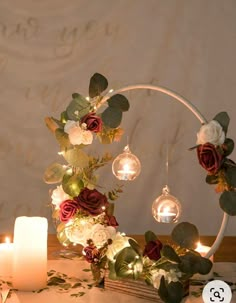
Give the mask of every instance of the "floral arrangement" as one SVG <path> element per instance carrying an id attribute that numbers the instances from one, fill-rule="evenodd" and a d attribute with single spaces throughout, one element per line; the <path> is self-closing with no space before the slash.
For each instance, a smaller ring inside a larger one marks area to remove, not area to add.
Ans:
<path id="1" fill-rule="evenodd" d="M 112 96 L 105 103 L 102 94 L 108 87 L 108 81 L 103 75 L 96 73 L 91 77 L 89 85 L 89 99 L 77 93 L 72 94 L 72 100 L 67 107 L 61 114 L 60 118 L 49 117 L 45 119 L 46 124 L 55 136 L 60 146 L 60 152 L 66 163 L 62 164 L 55 162 L 46 169 L 44 176 L 44 181 L 49 184 L 60 184 L 52 190 L 51 196 L 53 209 L 52 217 L 57 224 L 57 237 L 63 245 L 77 244 L 82 245 L 84 257 L 91 265 L 91 269 L 96 283 L 100 283 L 103 279 L 105 270 L 109 270 L 109 277 L 113 279 L 126 278 L 141 279 L 154 286 L 162 300 L 167 303 L 180 302 L 184 293 L 184 281 L 188 280 L 194 273 L 207 274 L 213 265 L 210 260 L 204 258 L 194 250 L 199 238 L 198 230 L 195 226 L 187 222 L 182 222 L 175 227 L 172 233 L 173 243 L 163 244 L 152 231 L 145 232 L 146 245 L 143 249 L 135 240 L 117 231 L 118 223 L 114 214 L 114 201 L 123 190 L 120 186 L 105 192 L 100 191 L 99 179 L 96 174 L 97 170 L 105 165 L 112 159 L 111 155 L 106 153 L 101 157 L 96 157 L 84 151 L 87 146 L 92 144 L 93 140 L 98 140 L 103 144 L 113 143 L 121 138 L 123 131 L 120 126 L 122 119 L 123 113 L 129 109 L 129 102 L 123 95 L 117 94 Z M 223 171 L 228 170 L 227 185 L 231 174 L 232 166 L 230 160 L 226 160 L 226 156 L 232 148 L 232 140 L 223 138 L 225 131 L 226 124 L 223 124 L 222 130 L 217 126 L 216 136 L 219 140 L 219 152 L 215 142 L 209 142 L 207 136 L 208 132 L 201 129 L 198 136 L 199 142 L 197 148 L 200 162 L 209 172 L 207 180 L 212 182 L 216 180 L 222 184 L 222 179 Z M 209 150 L 211 146 L 212 156 L 205 155 Z M 218 118 L 223 119 L 221 114 Z M 231 189 L 228 185 L 227 190 Z"/>
<path id="2" fill-rule="evenodd" d="M 209 123 L 203 124 L 197 135 L 197 154 L 200 165 L 207 171 L 206 181 L 207 183 L 216 185 L 216 192 L 221 194 L 220 199 L 219 197 L 220 206 L 224 212 L 231 216 L 236 216 L 236 163 L 227 157 L 234 151 L 234 141 L 227 137 L 228 126 L 230 121 L 228 114 L 225 112 L 220 112 Z"/>
<path id="3" fill-rule="evenodd" d="M 83 151 L 85 147 L 92 144 L 93 140 L 98 139 L 102 143 L 106 144 L 117 141 L 121 138 L 123 131 L 119 126 L 121 122 L 123 113 L 129 109 L 129 102 L 125 97 L 119 94 L 115 95 L 108 100 L 105 106 L 102 106 L 103 97 L 101 93 L 108 88 L 108 82 L 106 78 L 99 74 L 94 74 L 90 80 L 89 89 L 89 100 L 77 93 L 72 94 L 72 100 L 65 110 L 61 114 L 60 120 L 49 116 L 45 120 L 47 126 L 54 134 L 60 146 L 60 153 L 66 161 L 66 164 L 54 163 L 47 168 L 44 175 L 44 179 L 46 183 L 51 184 L 62 183 L 53 190 L 51 197 L 54 208 L 53 217 L 57 223 L 57 233 L 59 241 L 64 245 L 68 245 L 71 243 L 86 246 L 87 240 L 92 238 L 97 247 L 101 247 L 108 239 L 115 235 L 118 224 L 114 215 L 114 203 L 111 202 L 116 199 L 122 191 L 121 185 L 105 193 L 99 191 L 98 176 L 94 173 L 100 168 L 107 164 L 112 158 L 110 154 L 106 153 L 101 157 L 94 157 Z"/>

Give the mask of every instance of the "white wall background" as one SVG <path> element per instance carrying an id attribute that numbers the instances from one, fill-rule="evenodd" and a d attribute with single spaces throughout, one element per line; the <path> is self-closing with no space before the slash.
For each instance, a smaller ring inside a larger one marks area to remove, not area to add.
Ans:
<path id="1" fill-rule="evenodd" d="M 58 144 L 44 124 L 44 116 L 51 116 L 57 117 L 64 109 L 70 99 L 71 93 L 76 92 L 87 95 L 89 79 L 96 71 L 104 74 L 110 82 L 109 88 L 116 88 L 135 83 L 149 83 L 163 85 L 183 95 L 193 103 L 209 121 L 214 115 L 223 110 L 227 111 L 231 118 L 229 136 L 236 141 L 236 76 L 236 0 L 228 0 L 72 0 L 68 1 L 62 0 L 1 0 L 0 5 L 0 185 L 1 190 L 0 203 L 0 232 L 4 233 L 13 231 L 14 220 L 17 216 L 24 215 L 32 216 L 37 215 L 51 217 L 48 193 L 50 186 L 44 184 L 42 178 L 45 168 L 57 158 Z M 159 195 L 166 181 L 165 166 L 167 137 L 168 137 L 170 154 L 169 183 L 172 193 L 181 200 L 183 210 L 182 221 L 189 221 L 197 225 L 202 235 L 215 235 L 218 231 L 223 213 L 219 207 L 218 196 L 212 187 L 205 183 L 205 171 L 198 165 L 195 152 L 186 150 L 195 144 L 196 136 L 200 123 L 183 105 L 157 92 L 135 91 L 127 94 L 131 104 L 131 109 L 125 116 L 123 126 L 126 132 L 123 140 L 111 148 L 115 155 L 121 152 L 126 142 L 126 135 L 130 137 L 131 149 L 142 161 L 142 172 L 139 178 L 133 182 L 125 185 L 124 193 L 116 203 L 116 215 L 123 232 L 141 234 L 150 228 L 158 234 L 169 234 L 174 226 L 156 223 L 151 214 L 151 206 L 154 199 Z M 111 175 L 110 170 L 101 170 L 100 173 L 106 187 L 116 183 L 115 177 Z M 236 217 L 231 217 L 226 235 L 235 235 Z M 103 146 L 103 151 L 107 150 L 110 146 Z M 50 231 L 55 231 L 51 222 Z M 236 159 L 234 152 L 231 159 Z"/>

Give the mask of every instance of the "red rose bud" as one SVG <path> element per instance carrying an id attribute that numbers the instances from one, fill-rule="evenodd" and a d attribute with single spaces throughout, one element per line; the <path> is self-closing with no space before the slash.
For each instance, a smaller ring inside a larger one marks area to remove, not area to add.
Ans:
<path id="1" fill-rule="evenodd" d="M 105 224 L 107 224 L 109 226 L 118 227 L 119 225 L 117 221 L 115 216 L 111 216 L 105 215 L 104 220 Z"/>
<path id="2" fill-rule="evenodd" d="M 90 113 L 82 117 L 81 121 L 80 121 L 82 125 L 82 123 L 86 123 L 87 127 L 87 130 L 89 130 L 95 133 L 97 133 L 101 131 L 102 129 L 102 121 L 100 117 L 95 115 L 94 113 Z"/>
<path id="3" fill-rule="evenodd" d="M 157 261 L 158 260 L 161 258 L 161 252 L 160 254 L 163 245 L 162 244 L 158 239 L 155 241 L 149 241 L 146 245 L 144 249 L 143 255 L 149 257 L 149 259 Z"/>
<path id="4" fill-rule="evenodd" d="M 102 194 L 95 189 L 91 190 L 85 187 L 75 199 L 78 203 L 80 209 L 91 215 L 96 216 L 102 213 L 109 204 L 105 195 Z"/>
<path id="5" fill-rule="evenodd" d="M 200 164 L 208 173 L 212 175 L 216 174 L 219 170 L 221 166 L 223 158 L 223 156 L 220 152 L 214 145 L 210 143 L 208 143 L 198 146 L 197 151 L 198 159 Z"/>
<path id="6" fill-rule="evenodd" d="M 85 254 L 85 258 L 87 262 L 92 263 L 97 263 L 99 261 L 100 253 L 98 249 L 97 250 L 96 246 L 92 245 L 93 246 L 88 246 L 83 249 L 83 250 Z"/>
<path id="7" fill-rule="evenodd" d="M 78 209 L 78 202 L 74 200 L 66 200 L 60 204 L 60 210 L 59 215 L 60 213 L 60 219 L 62 222 L 66 222 L 68 221 L 74 216 Z"/>

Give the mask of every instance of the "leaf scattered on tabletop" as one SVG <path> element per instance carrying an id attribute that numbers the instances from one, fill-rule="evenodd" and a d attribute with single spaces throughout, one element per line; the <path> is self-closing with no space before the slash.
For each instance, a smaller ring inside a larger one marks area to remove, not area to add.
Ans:
<path id="1" fill-rule="evenodd" d="M 86 292 L 81 292 L 73 294 L 69 295 L 72 297 L 80 297 L 86 294 L 84 293 Z"/>

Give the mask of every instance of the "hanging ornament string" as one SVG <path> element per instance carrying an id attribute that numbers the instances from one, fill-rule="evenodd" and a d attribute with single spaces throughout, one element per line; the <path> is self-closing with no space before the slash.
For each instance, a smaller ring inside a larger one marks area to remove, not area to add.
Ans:
<path id="1" fill-rule="evenodd" d="M 167 134 L 166 145 L 166 184 L 168 187 L 169 183 L 169 130 L 167 130 Z"/>

